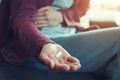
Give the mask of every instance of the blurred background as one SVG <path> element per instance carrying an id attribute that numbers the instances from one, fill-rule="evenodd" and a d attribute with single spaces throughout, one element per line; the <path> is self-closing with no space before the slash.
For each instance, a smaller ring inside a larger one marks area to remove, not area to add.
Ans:
<path id="1" fill-rule="evenodd" d="M 98 25 L 102 28 L 115 27 L 120 26 L 120 0 L 91 0 L 90 2 L 90 6 L 88 11 L 86 15 L 82 18 L 81 18 L 82 20 L 81 25 L 85 26 L 92 25 Z"/>

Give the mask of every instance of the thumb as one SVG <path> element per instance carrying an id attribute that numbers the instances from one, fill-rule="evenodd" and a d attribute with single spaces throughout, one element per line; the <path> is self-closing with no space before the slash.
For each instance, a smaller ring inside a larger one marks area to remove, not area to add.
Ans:
<path id="1" fill-rule="evenodd" d="M 54 62 L 49 56 L 45 55 L 43 56 L 41 56 L 40 60 L 41 58 L 41 60 L 48 68 L 53 69 L 55 64 L 54 63 Z"/>

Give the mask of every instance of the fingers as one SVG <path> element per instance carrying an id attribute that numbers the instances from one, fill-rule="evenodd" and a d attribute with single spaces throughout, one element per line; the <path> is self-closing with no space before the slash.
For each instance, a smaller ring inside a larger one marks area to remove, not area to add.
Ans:
<path id="1" fill-rule="evenodd" d="M 48 68 L 53 69 L 54 69 L 54 62 L 49 58 L 48 57 L 45 61 L 45 65 L 46 64 Z"/>
<path id="2" fill-rule="evenodd" d="M 54 61 L 48 56 L 44 56 L 44 54 L 41 58 L 41 59 L 46 66 L 51 69 L 53 69 L 55 64 L 54 65 Z"/>
<path id="3" fill-rule="evenodd" d="M 40 13 L 36 13 L 33 17 L 34 18 L 32 18 L 34 22 L 38 22 L 39 24 L 39 21 L 47 21 L 48 19 L 45 14 L 46 13 L 41 12 Z"/>
<path id="4" fill-rule="evenodd" d="M 58 60 L 55 64 L 54 69 L 56 70 L 67 71 L 71 70 L 75 71 L 79 69 L 81 66 L 79 60 L 74 57 L 68 57 L 68 60 L 67 60 L 64 58 Z"/>
<path id="5" fill-rule="evenodd" d="M 68 57 L 67 61 L 75 63 L 74 62 L 80 63 L 80 61 L 76 58 L 71 56 L 69 57 Z"/>
<path id="6" fill-rule="evenodd" d="M 34 17 L 46 16 L 48 13 L 49 9 L 53 9 L 47 6 L 45 7 L 44 7 L 38 10 L 36 14 L 35 13 Z"/>
<path id="7" fill-rule="evenodd" d="M 70 65 L 70 70 L 75 71 L 79 69 L 79 67 L 75 65 Z"/>
<path id="8" fill-rule="evenodd" d="M 47 24 L 39 24 L 39 23 L 35 25 L 39 28 L 43 27 L 47 27 L 49 25 Z"/>
<path id="9" fill-rule="evenodd" d="M 77 63 L 69 63 L 70 69 L 70 70 L 75 71 L 81 68 L 81 64 Z"/>
<path id="10" fill-rule="evenodd" d="M 45 27 L 50 25 L 49 22 L 50 22 L 46 14 L 46 11 L 40 11 L 34 15 L 32 19 L 33 19 L 34 22 L 37 27 Z"/>
<path id="11" fill-rule="evenodd" d="M 47 26 L 48 22 L 49 21 L 42 20 L 40 21 L 35 22 L 36 25 L 45 25 L 46 24 Z"/>
<path id="12" fill-rule="evenodd" d="M 46 15 L 46 11 L 38 11 L 34 16 L 33 14 L 34 17 L 45 16 Z"/>
<path id="13" fill-rule="evenodd" d="M 40 23 L 35 25 L 38 27 L 47 27 L 51 26 L 49 27 L 54 26 L 60 24 L 62 21 L 63 23 L 63 18 L 62 13 L 56 10 L 55 10 L 48 6 L 44 7 L 43 7 L 37 11 L 37 14 L 36 12 L 34 16 L 33 17 L 33 21 L 36 23 Z M 43 22 L 47 22 L 48 23 L 41 23 Z M 41 20 L 42 22 L 40 22 Z"/>
<path id="14" fill-rule="evenodd" d="M 51 21 L 46 21 L 44 20 L 42 21 L 43 20 L 35 22 L 33 23 L 38 27 L 49 27 L 47 26 L 52 27 L 54 26 L 49 22 Z"/>
<path id="15" fill-rule="evenodd" d="M 67 61 L 69 61 L 66 63 L 70 65 L 70 70 L 76 71 L 77 70 L 81 67 L 80 61 L 76 58 L 74 57 L 69 57 Z"/>
<path id="16" fill-rule="evenodd" d="M 44 16 L 40 16 L 38 17 L 34 17 L 33 20 L 35 21 L 39 21 L 44 20 L 44 21 L 48 19 Z"/>
<path id="17" fill-rule="evenodd" d="M 48 20 L 47 21 L 46 17 L 38 17 L 40 18 L 37 17 L 32 19 L 34 20 L 34 24 L 38 27 L 45 27 L 49 25 Z"/>
<path id="18" fill-rule="evenodd" d="M 66 64 L 60 64 L 57 62 L 54 67 L 54 70 L 65 71 L 69 71 L 70 70 L 70 66 Z"/>
<path id="19" fill-rule="evenodd" d="M 77 63 L 67 63 L 69 62 L 65 63 L 61 63 L 57 62 L 59 63 L 55 63 L 54 70 L 66 71 L 70 71 L 70 70 L 74 71 L 78 70 L 81 66 L 80 64 L 76 62 Z"/>
<path id="20" fill-rule="evenodd" d="M 37 11 L 45 11 L 51 9 L 51 7 L 50 6 L 46 6 L 41 8 Z"/>
<path id="21" fill-rule="evenodd" d="M 71 70 L 75 71 L 79 69 L 81 66 L 80 61 L 76 58 L 72 56 L 65 50 L 61 52 L 63 52 L 63 55 L 60 57 L 59 62 L 60 65 L 65 64 L 70 67 L 68 68 L 65 69 L 64 67 L 63 70 Z M 62 69 L 61 66 L 60 68 Z M 59 68 L 58 67 L 58 69 L 59 69 Z"/>

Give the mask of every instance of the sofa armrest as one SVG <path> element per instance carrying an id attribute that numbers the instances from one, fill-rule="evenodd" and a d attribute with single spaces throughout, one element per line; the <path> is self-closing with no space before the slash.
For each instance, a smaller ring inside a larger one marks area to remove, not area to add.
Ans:
<path id="1" fill-rule="evenodd" d="M 86 15 L 88 15 L 90 23 L 90 25 L 97 25 L 101 27 L 101 28 L 114 27 L 118 26 L 116 22 L 116 16 L 119 12 L 118 11 L 106 10 L 89 10 Z"/>

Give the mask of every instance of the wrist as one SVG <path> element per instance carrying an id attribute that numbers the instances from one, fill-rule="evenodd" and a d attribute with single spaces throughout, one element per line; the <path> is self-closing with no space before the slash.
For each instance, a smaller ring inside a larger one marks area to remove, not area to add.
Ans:
<path id="1" fill-rule="evenodd" d="M 64 22 L 63 21 L 63 16 L 61 12 L 59 11 L 58 10 L 59 20 L 60 18 L 60 23 Z"/>

